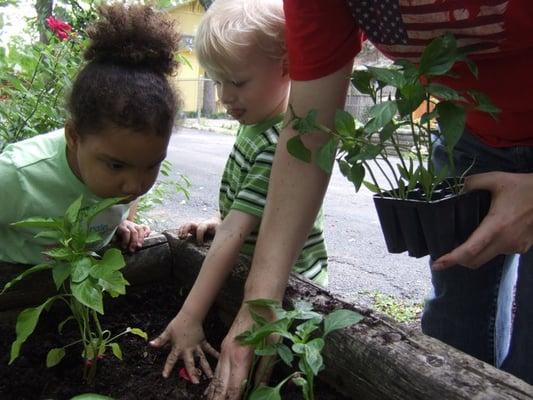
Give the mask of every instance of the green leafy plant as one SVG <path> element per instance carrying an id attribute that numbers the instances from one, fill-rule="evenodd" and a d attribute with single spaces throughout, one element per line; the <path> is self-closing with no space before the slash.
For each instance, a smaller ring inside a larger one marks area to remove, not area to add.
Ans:
<path id="1" fill-rule="evenodd" d="M 325 337 L 332 332 L 352 325 L 362 320 L 363 316 L 353 311 L 343 309 L 337 310 L 325 316 L 313 310 L 311 304 L 304 301 L 296 302 L 294 310 L 284 310 L 278 302 L 266 299 L 259 299 L 246 302 L 250 307 L 251 315 L 255 323 L 251 330 L 246 331 L 237 337 L 241 344 L 253 347 L 255 355 L 253 364 L 245 391 L 244 398 L 251 400 L 272 400 L 281 399 L 280 391 L 284 384 L 291 380 L 301 388 L 305 400 L 314 400 L 314 378 L 324 367 L 323 359 L 321 353 L 325 344 Z M 262 385 L 253 388 L 251 384 L 259 356 L 278 356 L 291 369 L 296 362 L 298 368 L 274 387 Z M 258 308 L 266 308 L 275 314 L 275 319 L 270 321 L 257 312 Z M 282 340 L 272 340 L 272 335 Z"/>
<path id="2" fill-rule="evenodd" d="M 299 134 L 289 140 L 287 146 L 289 152 L 301 160 L 310 162 L 314 156 L 302 140 L 302 136 L 312 131 L 321 131 L 330 134 L 328 141 L 316 151 L 315 158 L 317 164 L 327 173 L 331 173 L 333 162 L 337 160 L 341 173 L 354 184 L 356 191 L 364 184 L 369 190 L 382 196 L 386 195 L 395 198 L 407 198 L 410 191 L 419 190 L 421 200 L 431 201 L 436 190 L 446 185 L 456 194 L 462 189 L 462 179 L 456 175 L 452 153 L 464 130 L 467 112 L 473 110 L 489 113 L 494 117 L 499 111 L 484 94 L 473 90 L 459 91 L 436 81 L 443 77 L 454 78 L 453 66 L 461 62 L 466 63 L 470 72 L 477 77 L 477 66 L 467 58 L 468 49 L 459 49 L 453 35 L 447 34 L 432 41 L 424 50 L 418 65 L 406 60 L 399 60 L 387 68 L 370 67 L 352 72 L 351 82 L 360 92 L 370 96 L 375 104 L 369 110 L 370 120 L 362 125 L 347 112 L 340 110 L 336 113 L 334 130 L 316 123 L 316 112 L 312 111 L 304 117 L 298 117 L 293 113 L 292 126 Z M 450 167 L 437 172 L 432 160 L 432 149 L 437 136 L 443 136 Z M 413 145 L 405 146 L 398 137 L 402 130 L 411 136 Z M 415 119 L 413 112 L 422 106 L 426 108 L 420 119 Z M 384 87 L 392 87 L 395 94 L 383 97 Z M 369 181 L 364 179 L 367 173 L 371 176 Z M 434 128 L 437 123 L 441 129 Z"/>
<path id="3" fill-rule="evenodd" d="M 62 334 L 63 327 L 70 321 L 75 322 L 79 331 L 80 339 L 59 348 L 53 348 L 48 352 L 46 362 L 47 367 L 53 367 L 61 361 L 67 348 L 79 344 L 83 347 L 82 355 L 85 360 L 83 376 L 89 382 L 94 380 L 98 360 L 109 350 L 118 358 L 122 360 L 122 351 L 116 340 L 125 333 L 131 333 L 147 339 L 147 335 L 142 330 L 129 327 L 122 332 L 113 336 L 110 331 L 103 329 L 98 316 L 104 314 L 103 300 L 105 292 L 113 297 L 125 294 L 128 283 L 121 273 L 121 269 L 126 265 L 120 250 L 112 248 L 107 250 L 101 257 L 90 248 L 101 239 L 99 235 L 89 230 L 90 222 L 96 215 L 123 199 L 106 199 L 87 208 L 82 208 L 84 198 L 80 197 L 71 204 L 62 218 L 32 218 L 12 224 L 17 227 L 41 230 L 34 237 L 52 240 L 57 246 L 44 252 L 49 261 L 29 268 L 5 285 L 1 294 L 28 276 L 39 271 L 50 270 L 58 293 L 45 300 L 41 305 L 23 310 L 19 315 L 16 324 L 16 339 L 12 344 L 9 365 L 18 358 L 22 345 L 33 332 L 44 309 L 48 311 L 56 301 L 61 301 L 67 305 L 71 315 L 59 324 L 58 331 Z"/>
<path id="4" fill-rule="evenodd" d="M 47 43 L 39 42 L 28 44 L 20 37 L 12 38 L 6 50 L 0 56 L 0 151 L 7 144 L 53 130 L 63 126 L 66 116 L 64 101 L 66 90 L 71 86 L 71 82 L 82 61 L 81 55 L 84 44 L 83 37 L 75 33 L 70 34 L 67 40 L 61 40 L 49 32 L 49 39 Z"/>
<path id="5" fill-rule="evenodd" d="M 191 184 L 190 180 L 183 174 L 179 174 L 178 180 L 170 179 L 170 177 L 172 170 L 172 165 L 170 161 L 164 160 L 161 166 L 160 173 L 164 178 L 160 180 L 154 185 L 150 191 L 140 198 L 137 206 L 135 218 L 135 223 L 153 224 L 154 221 L 148 215 L 157 205 L 162 205 L 169 192 L 173 191 L 178 194 L 182 193 L 186 200 L 189 200 L 190 196 L 189 191 Z"/>

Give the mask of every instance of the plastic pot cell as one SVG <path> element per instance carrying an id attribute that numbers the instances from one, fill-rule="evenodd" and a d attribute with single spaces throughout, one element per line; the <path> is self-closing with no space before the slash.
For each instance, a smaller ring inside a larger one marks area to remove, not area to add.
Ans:
<path id="1" fill-rule="evenodd" d="M 454 195 L 449 188 L 442 188 L 436 194 L 437 200 L 428 201 L 418 200 L 415 192 L 414 198 L 402 199 L 393 198 L 389 192 L 374 196 L 374 201 L 388 250 L 391 253 L 400 253 L 407 251 L 410 256 L 418 258 L 429 254 L 434 259 L 447 253 L 464 242 L 479 225 L 487 213 L 490 206 L 490 192 L 484 191 L 473 191 Z"/>

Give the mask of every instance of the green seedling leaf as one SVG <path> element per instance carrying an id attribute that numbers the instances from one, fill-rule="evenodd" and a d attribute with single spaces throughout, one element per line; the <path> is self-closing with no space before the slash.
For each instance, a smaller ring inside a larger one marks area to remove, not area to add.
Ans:
<path id="1" fill-rule="evenodd" d="M 123 358 L 122 352 L 120 347 L 118 343 L 112 343 L 108 345 L 111 347 L 112 351 L 116 358 L 117 358 L 120 360 L 124 359 Z"/>
<path id="2" fill-rule="evenodd" d="M 61 362 L 66 353 L 64 348 L 53 348 L 48 352 L 46 360 L 46 364 L 47 368 L 49 368 L 53 367 Z"/>
<path id="3" fill-rule="evenodd" d="M 52 276 L 57 290 L 58 289 L 59 289 L 67 278 L 70 276 L 71 268 L 71 267 L 68 263 L 60 262 L 56 262 L 54 266 L 53 265 Z"/>
<path id="4" fill-rule="evenodd" d="M 148 340 L 148 337 L 147 333 L 142 330 L 138 328 L 127 328 L 127 331 L 142 338 L 146 341 Z"/>
<path id="5" fill-rule="evenodd" d="M 55 301 L 60 296 L 54 296 L 45 301 L 44 303 L 36 307 L 24 309 L 18 316 L 16 326 L 16 339 L 12 344 L 9 364 L 11 365 L 14 360 L 19 357 L 20 350 L 22 345 L 33 332 L 38 322 L 41 312 Z"/>
<path id="6" fill-rule="evenodd" d="M 317 110 L 311 110 L 304 118 L 295 117 L 293 121 L 292 128 L 301 134 L 305 134 L 314 131 L 316 128 L 316 124 Z M 292 106 L 291 109 L 292 111 Z M 294 111 L 293 114 L 294 116 Z"/>
<path id="7" fill-rule="evenodd" d="M 27 218 L 29 219 L 9 224 L 12 226 L 22 228 L 28 228 L 51 229 L 58 229 L 58 230 L 62 229 L 63 225 L 62 221 L 57 219 L 51 218 Z"/>
<path id="8" fill-rule="evenodd" d="M 367 181 L 363 181 L 363 185 L 370 191 L 373 193 L 381 193 L 381 189 L 377 186 L 371 182 Z"/>
<path id="9" fill-rule="evenodd" d="M 71 400 L 114 400 L 110 397 L 93 393 L 85 393 L 71 398 Z"/>
<path id="10" fill-rule="evenodd" d="M 102 239 L 100 235 L 96 232 L 90 232 L 86 239 L 85 244 L 91 244 L 99 242 Z"/>
<path id="11" fill-rule="evenodd" d="M 397 88 L 401 88 L 406 84 L 405 79 L 402 72 L 398 70 L 387 68 L 374 67 L 368 66 L 367 69 L 370 72 L 374 79 L 382 82 L 389 86 L 392 86 Z"/>
<path id="12" fill-rule="evenodd" d="M 254 353 L 258 356 L 272 356 L 276 354 L 277 354 L 277 346 L 275 345 L 267 345 L 261 348 L 257 348 Z"/>
<path id="13" fill-rule="evenodd" d="M 458 101 L 460 100 L 463 101 L 465 100 L 457 91 L 447 86 L 441 84 L 435 83 L 431 83 L 426 86 L 426 90 L 433 96 L 441 100 Z"/>
<path id="14" fill-rule="evenodd" d="M 58 230 L 50 230 L 46 231 L 43 231 L 38 233 L 33 237 L 38 238 L 49 239 L 55 241 L 60 241 L 64 236 L 63 232 L 62 232 Z"/>
<path id="15" fill-rule="evenodd" d="M 94 278 L 89 277 L 80 283 L 71 283 L 71 290 L 73 295 L 79 302 L 103 315 L 104 313 L 103 309 L 103 305 L 102 292 L 98 290 L 95 284 Z"/>
<path id="16" fill-rule="evenodd" d="M 321 320 L 317 319 L 311 319 L 297 326 L 296 331 L 296 333 L 302 341 L 307 341 L 307 340 L 311 334 L 319 328 L 319 323 L 320 325 Z"/>
<path id="17" fill-rule="evenodd" d="M 480 111 L 488 113 L 496 120 L 497 115 L 502 111 L 493 104 L 488 96 L 483 93 L 473 90 L 467 92 L 474 100 L 476 104 L 476 109 Z"/>
<path id="18" fill-rule="evenodd" d="M 357 70 L 352 72 L 351 78 L 351 82 L 356 89 L 363 94 L 367 94 L 373 96 L 374 96 L 375 92 L 372 86 L 372 75 L 369 71 L 365 70 Z"/>
<path id="19" fill-rule="evenodd" d="M 6 284 L 0 293 L 0 295 L 4 293 L 7 290 L 28 276 L 34 273 L 45 270 L 51 269 L 54 267 L 50 264 L 46 263 L 42 263 L 27 269 L 16 277 Z"/>
<path id="20" fill-rule="evenodd" d="M 67 248 L 62 247 L 58 247 L 44 252 L 42 253 L 54 259 L 59 260 L 67 260 L 72 256 L 72 252 Z"/>
<path id="21" fill-rule="evenodd" d="M 305 359 L 307 363 L 311 369 L 314 375 L 317 375 L 323 366 L 323 359 L 321 355 L 321 352 L 324 346 L 324 340 L 321 338 L 317 338 L 308 342 L 305 346 Z"/>
<path id="22" fill-rule="evenodd" d="M 453 103 L 444 101 L 445 102 L 439 102 L 435 107 L 438 113 L 438 120 L 441 130 L 441 134 L 444 136 L 447 149 L 451 152 L 461 137 L 465 129 L 466 117 L 466 111 L 461 107 Z"/>
<path id="23" fill-rule="evenodd" d="M 336 155 L 337 148 L 338 142 L 334 137 L 331 137 L 326 143 L 325 145 L 318 149 L 317 154 L 317 163 L 321 169 L 329 175 L 331 175 L 332 170 Z"/>
<path id="24" fill-rule="evenodd" d="M 351 114 L 343 110 L 337 110 L 335 116 L 335 129 L 340 136 L 347 138 L 354 137 L 356 128 L 354 118 Z"/>
<path id="25" fill-rule="evenodd" d="M 90 269 L 91 271 L 92 261 L 90 257 L 83 257 L 72 262 L 71 278 L 72 282 L 77 283 L 83 282 L 89 275 Z"/>
<path id="26" fill-rule="evenodd" d="M 103 211 L 116 204 L 126 199 L 126 197 L 120 197 L 118 198 L 111 198 L 105 199 L 92 206 L 87 209 L 85 216 L 88 222 L 92 221 L 94 217 Z"/>
<path id="27" fill-rule="evenodd" d="M 126 264 L 123 256 L 120 250 L 116 249 L 117 248 L 113 248 L 107 250 L 104 254 L 102 259 L 98 263 L 101 268 L 105 268 L 107 270 L 112 270 L 114 271 L 122 269 Z"/>
<path id="28" fill-rule="evenodd" d="M 348 327 L 361 321 L 364 317 L 360 314 L 356 312 L 349 310 L 341 309 L 333 312 L 326 316 L 324 320 L 324 336 L 328 335 L 330 332 Z"/>
<path id="29" fill-rule="evenodd" d="M 414 82 L 416 83 L 409 84 L 404 86 L 399 89 L 400 95 L 397 100 L 398 109 L 400 116 L 404 117 L 409 115 L 417 109 L 426 99 L 426 93 L 423 87 L 419 81 Z"/>
<path id="30" fill-rule="evenodd" d="M 70 316 L 66 318 L 66 319 L 59 323 L 58 328 L 58 333 L 61 334 L 65 324 L 69 321 L 71 320 L 75 320 L 76 319 L 72 316 Z"/>
<path id="31" fill-rule="evenodd" d="M 460 57 L 460 55 L 457 50 L 456 40 L 452 34 L 446 34 L 433 40 L 424 50 L 421 56 L 419 67 L 419 71 L 420 75 L 437 76 L 446 74 L 451 70 L 454 64 Z"/>
<path id="32" fill-rule="evenodd" d="M 311 150 L 307 149 L 302 141 L 301 137 L 299 136 L 295 136 L 288 140 L 287 145 L 287 151 L 293 156 L 300 160 L 308 163 L 311 162 Z"/>
<path id="33" fill-rule="evenodd" d="M 274 321 L 267 325 L 262 326 L 255 330 L 251 331 L 249 335 L 241 340 L 242 345 L 253 345 L 258 343 L 273 333 L 277 333 L 283 336 L 287 334 L 287 331 L 291 321 L 285 318 Z"/>
<path id="34" fill-rule="evenodd" d="M 282 343 L 280 343 L 277 348 L 277 352 L 280 357 L 286 365 L 291 366 L 293 361 L 294 357 L 291 351 L 288 346 Z"/>
<path id="35" fill-rule="evenodd" d="M 271 387 L 264 385 L 260 385 L 252 391 L 248 399 L 251 400 L 281 400 L 280 389 L 279 387 Z"/>
<path id="36" fill-rule="evenodd" d="M 393 118 L 398 112 L 398 107 L 396 101 L 385 101 L 385 102 L 372 106 L 368 111 L 373 118 L 364 126 L 364 131 L 370 134 L 371 133 L 376 132 L 381 128 L 391 122 Z"/>
<path id="37" fill-rule="evenodd" d="M 70 226 L 74 225 L 78 218 L 79 213 L 81 208 L 83 199 L 83 195 L 80 195 L 68 208 L 65 214 L 65 219 L 68 224 L 68 226 Z"/>

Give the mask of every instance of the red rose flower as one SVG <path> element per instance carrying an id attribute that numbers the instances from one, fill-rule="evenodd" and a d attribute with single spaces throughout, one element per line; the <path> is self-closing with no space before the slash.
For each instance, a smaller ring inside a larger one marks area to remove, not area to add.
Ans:
<path id="1" fill-rule="evenodd" d="M 67 39 L 72 28 L 69 24 L 56 18 L 52 16 L 48 16 L 45 20 L 48 26 L 52 31 L 56 37 L 57 37 L 61 40 L 65 40 Z"/>

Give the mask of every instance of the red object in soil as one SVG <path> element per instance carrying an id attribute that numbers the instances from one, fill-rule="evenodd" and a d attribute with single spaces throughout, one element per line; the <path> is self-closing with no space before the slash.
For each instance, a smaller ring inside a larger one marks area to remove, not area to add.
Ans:
<path id="1" fill-rule="evenodd" d="M 190 382 L 192 381 L 185 367 L 182 368 L 181 367 L 178 373 L 178 376 L 182 379 L 186 380 Z"/>

